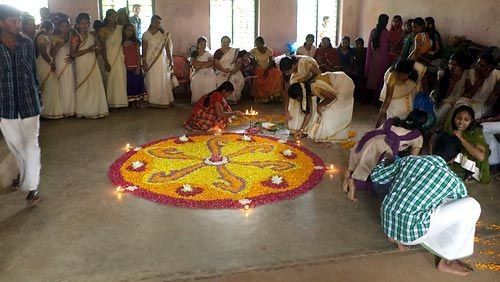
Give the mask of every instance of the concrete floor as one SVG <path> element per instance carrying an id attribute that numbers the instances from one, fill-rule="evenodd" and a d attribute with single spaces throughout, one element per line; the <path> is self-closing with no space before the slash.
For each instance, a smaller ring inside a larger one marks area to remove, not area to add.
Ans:
<path id="1" fill-rule="evenodd" d="M 398 281 L 408 268 L 414 280 L 444 281 L 432 268 L 431 257 L 421 250 L 392 254 L 395 247 L 387 241 L 380 228 L 378 213 L 379 200 L 366 192 L 359 192 L 359 203 L 350 203 L 340 188 L 341 173 L 325 177 L 315 189 L 296 199 L 258 207 L 246 215 L 238 210 L 201 210 L 177 208 L 157 204 L 129 195 L 117 198 L 106 174 L 108 166 L 122 153 L 121 148 L 127 143 L 138 145 L 162 137 L 186 134 L 181 124 L 188 115 L 190 107 L 185 103 L 179 103 L 170 109 L 153 109 L 121 110 L 104 119 L 96 120 L 68 119 L 42 122 L 40 141 L 42 150 L 42 178 L 40 186 L 43 201 L 38 207 L 30 208 L 24 205 L 24 193 L 0 189 L 0 281 L 154 281 L 209 278 L 216 281 L 333 281 L 337 270 L 342 280 L 360 280 L 364 277 L 376 278 L 391 277 Z M 481 220 L 487 224 L 500 223 L 498 182 L 487 186 L 471 185 L 469 193 L 478 199 L 483 209 Z M 312 142 L 304 142 L 309 149 L 323 157 L 325 162 L 344 167 L 349 153 L 335 144 L 329 148 Z M 357 106 L 353 126 L 354 131 L 363 132 L 372 127 L 377 111 L 375 107 Z M 255 109 L 268 114 L 281 114 L 282 104 L 254 105 Z M 492 281 L 492 272 L 476 271 L 473 275 L 477 281 Z M 477 235 L 486 238 L 497 238 L 500 232 L 486 228 Z M 235 107 L 242 110 L 249 107 L 249 102 Z M 401 269 L 392 266 L 401 262 Z M 371 271 L 358 273 L 358 269 Z M 497 243 L 496 252 L 500 251 Z"/>

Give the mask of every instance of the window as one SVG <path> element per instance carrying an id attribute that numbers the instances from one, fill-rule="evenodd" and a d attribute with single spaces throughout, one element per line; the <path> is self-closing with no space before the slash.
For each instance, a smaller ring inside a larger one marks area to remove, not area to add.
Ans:
<path id="1" fill-rule="evenodd" d="M 233 47 L 249 50 L 253 48 L 256 35 L 256 22 L 257 0 L 210 0 L 210 48 L 213 50 L 220 48 L 220 38 L 225 35 L 231 37 Z"/>
<path id="2" fill-rule="evenodd" d="M 328 37 L 332 40 L 332 45 L 337 45 L 338 23 L 338 14 L 339 0 L 297 0 L 297 41 L 301 46 L 307 34 L 311 34 L 315 35 L 316 45 L 324 37 Z"/>
<path id="3" fill-rule="evenodd" d="M 37 24 L 41 22 L 40 13 L 40 8 L 44 7 L 48 7 L 48 0 L 26 0 L 22 1 L 16 0 L 1 0 L 2 4 L 6 4 L 16 8 L 22 11 L 22 12 L 26 12 L 35 17 L 35 21 Z"/>
<path id="4" fill-rule="evenodd" d="M 133 5 L 137 4 L 141 5 L 139 16 L 141 20 L 141 28 L 142 32 L 145 32 L 149 26 L 152 15 L 154 15 L 154 0 L 100 0 L 100 13 L 102 20 L 105 16 L 105 14 L 108 9 L 112 9 L 117 10 L 121 8 L 128 7 L 129 16 L 133 16 Z"/>

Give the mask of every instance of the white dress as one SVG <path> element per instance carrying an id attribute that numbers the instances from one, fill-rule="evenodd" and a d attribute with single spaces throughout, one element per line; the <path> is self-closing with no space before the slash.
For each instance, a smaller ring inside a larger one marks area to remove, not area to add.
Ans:
<path id="1" fill-rule="evenodd" d="M 147 50 L 146 59 L 149 69 L 146 74 L 145 79 L 145 84 L 148 96 L 148 100 L 150 105 L 161 107 L 168 107 L 174 100 L 172 91 L 171 72 L 169 67 L 169 63 L 165 48 L 167 44 L 170 46 L 170 50 L 172 50 L 170 37 L 169 33 L 163 33 L 159 31 L 153 34 L 148 30 L 143 35 L 143 42 L 147 43 Z M 158 59 L 155 61 L 153 60 L 159 55 Z"/>
<path id="2" fill-rule="evenodd" d="M 322 100 L 324 99 L 320 94 L 322 90 L 334 94 L 337 98 L 326 106 L 322 114 L 317 113 L 315 117 L 311 120 L 311 126 L 307 132 L 308 136 L 318 142 L 337 142 L 347 140 L 353 113 L 354 99 L 353 95 L 355 86 L 351 78 L 343 72 L 326 72 L 321 75 L 311 82 L 311 90 L 313 95 L 318 97 Z"/>
<path id="3" fill-rule="evenodd" d="M 305 47 L 306 46 L 300 46 L 296 51 L 296 55 L 303 55 L 311 57 L 314 57 L 316 49 L 316 48 L 313 44 L 311 47 L 311 50 L 308 51 Z"/>
<path id="4" fill-rule="evenodd" d="M 216 76 L 214 71 L 212 67 L 208 68 L 203 68 L 192 71 L 190 80 L 191 80 L 190 86 L 191 92 L 191 102 L 195 103 L 204 95 L 216 89 Z M 210 52 L 206 50 L 203 55 L 197 57 L 196 60 L 199 62 L 207 62 L 214 59 Z"/>
<path id="5" fill-rule="evenodd" d="M 109 106 L 117 108 L 122 107 L 128 107 L 127 87 L 126 69 L 124 59 L 124 55 L 122 47 L 122 34 L 123 26 L 117 25 L 114 31 L 109 34 L 106 40 L 106 54 L 108 61 L 111 66 L 111 69 L 107 76 L 106 87 L 106 93 Z"/>
<path id="6" fill-rule="evenodd" d="M 41 115 L 43 118 L 56 119 L 64 117 L 59 94 L 59 86 L 57 80 L 56 75 L 51 69 L 51 67 L 40 54 L 36 61 L 39 81 L 40 85 L 42 105 L 43 105 Z M 44 35 L 40 35 L 37 39 L 37 44 L 39 49 L 44 48 L 46 49 L 47 54 L 50 54 L 51 41 L 48 37 Z"/>
<path id="7" fill-rule="evenodd" d="M 76 76 L 76 113 L 77 117 L 92 118 L 98 118 L 108 115 L 108 108 L 103 81 L 96 57 L 95 52 L 89 52 L 81 56 L 80 56 L 75 59 Z M 95 44 L 95 36 L 89 32 L 87 39 L 81 42 L 78 49 L 81 50 L 86 49 Z"/>
<path id="8" fill-rule="evenodd" d="M 226 98 L 227 101 L 234 102 L 238 102 L 241 98 L 241 93 L 243 89 L 244 85 L 244 78 L 240 70 L 239 71 L 231 75 L 228 73 L 226 73 L 216 70 L 216 75 L 217 87 L 221 85 L 224 82 L 229 80 L 234 86 L 234 90 L 232 94 Z M 219 65 L 220 64 L 222 68 L 233 69 L 235 68 L 235 64 L 237 55 L 240 49 L 234 48 L 230 48 L 228 52 L 227 51 L 219 61 Z"/>
<path id="9" fill-rule="evenodd" d="M 398 84 L 395 78 L 392 77 L 391 70 L 389 67 L 384 76 L 384 83 L 383 88 L 380 94 L 380 98 L 379 100 L 383 102 L 385 99 L 389 83 L 394 83 L 394 89 L 392 99 L 390 104 L 387 109 L 387 118 L 396 117 L 403 119 L 405 119 L 408 115 L 413 109 L 413 103 L 417 93 L 422 90 L 421 81 L 426 71 L 426 67 L 418 62 L 415 62 L 414 67 L 418 74 L 417 82 L 409 79 L 403 84 Z"/>
<path id="10" fill-rule="evenodd" d="M 319 66 L 316 61 L 312 58 L 307 56 L 297 56 L 299 59 L 297 72 L 293 73 L 290 78 L 290 84 L 297 83 L 304 83 L 312 77 L 312 74 L 310 70 L 313 66 L 319 68 Z M 289 99 L 288 110 L 292 118 L 288 123 L 288 129 L 292 132 L 298 131 L 301 128 L 305 115 L 301 109 L 301 102 L 297 101 L 293 99 Z M 312 115 L 310 121 L 313 120 L 315 116 L 316 112 L 316 97 L 312 96 L 312 106 L 310 110 Z M 311 121 L 305 128 L 306 132 L 310 129 Z"/>
<path id="11" fill-rule="evenodd" d="M 57 79 L 59 87 L 59 95 L 62 109 L 64 116 L 75 116 L 75 103 L 76 83 L 74 69 L 74 65 L 66 62 L 65 60 L 70 52 L 70 45 L 69 40 L 64 46 L 60 48 L 55 57 L 56 71 Z"/>

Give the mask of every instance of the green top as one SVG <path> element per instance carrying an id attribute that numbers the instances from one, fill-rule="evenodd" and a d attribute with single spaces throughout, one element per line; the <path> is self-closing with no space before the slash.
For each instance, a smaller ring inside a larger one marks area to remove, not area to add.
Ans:
<path id="1" fill-rule="evenodd" d="M 467 191 L 463 182 L 449 168 L 444 160 L 438 156 L 407 156 L 386 167 L 382 164 L 377 165 L 371 175 L 372 182 L 383 184 L 393 181 L 390 192 L 384 199 L 381 209 L 381 219 L 384 232 L 390 237 L 402 243 L 409 243 L 425 235 L 429 230 L 431 215 L 436 208 L 448 199 L 456 200 L 467 196 Z"/>

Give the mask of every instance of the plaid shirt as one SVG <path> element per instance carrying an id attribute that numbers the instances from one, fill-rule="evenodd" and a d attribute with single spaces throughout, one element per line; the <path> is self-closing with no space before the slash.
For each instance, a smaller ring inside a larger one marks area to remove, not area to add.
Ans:
<path id="1" fill-rule="evenodd" d="M 371 175 L 372 182 L 383 184 L 393 181 L 390 192 L 385 198 L 382 204 L 381 213 L 382 225 L 385 233 L 390 237 L 402 243 L 412 242 L 426 234 L 430 225 L 431 213 L 447 199 L 459 199 L 467 196 L 467 191 L 464 184 L 448 167 L 446 163 L 440 156 L 410 156 L 401 159 L 392 164 L 385 167 L 381 164 L 377 165 Z"/>
<path id="2" fill-rule="evenodd" d="M 41 107 L 39 97 L 38 84 L 34 48 L 31 40 L 18 35 L 15 53 L 15 57 L 13 59 L 9 48 L 0 41 L 0 118 L 10 119 L 26 118 L 39 115 Z"/>

